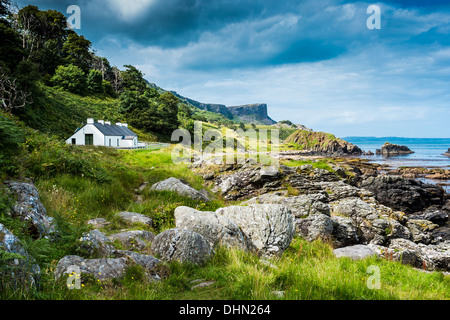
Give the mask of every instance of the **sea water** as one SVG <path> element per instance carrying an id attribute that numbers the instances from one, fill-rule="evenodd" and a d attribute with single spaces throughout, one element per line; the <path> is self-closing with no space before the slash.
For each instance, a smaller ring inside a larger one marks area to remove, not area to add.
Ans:
<path id="1" fill-rule="evenodd" d="M 442 155 L 450 148 L 450 138 L 413 138 L 391 137 L 346 137 L 342 139 L 356 145 L 361 149 L 365 151 L 372 151 L 375 155 L 363 155 L 359 157 L 370 160 L 370 162 L 388 165 L 393 168 L 404 167 L 412 167 L 435 168 L 450 169 L 450 157 Z M 415 152 L 412 154 L 391 156 L 379 155 L 375 154 L 377 149 L 380 149 L 385 142 L 389 142 L 393 144 L 403 145 Z M 437 183 L 438 181 L 427 180 L 426 182 Z M 450 187 L 445 187 L 447 192 L 450 192 Z M 440 181 L 442 182 L 449 183 L 449 181 Z"/>

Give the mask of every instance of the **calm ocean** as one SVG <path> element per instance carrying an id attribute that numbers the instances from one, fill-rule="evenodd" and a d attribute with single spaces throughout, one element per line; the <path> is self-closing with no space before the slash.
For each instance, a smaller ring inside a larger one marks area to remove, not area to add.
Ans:
<path id="1" fill-rule="evenodd" d="M 393 168 L 402 166 L 413 167 L 436 168 L 450 169 L 450 157 L 442 155 L 450 148 L 450 138 L 442 138 L 438 139 L 430 138 L 412 138 L 390 137 L 346 137 L 345 140 L 356 145 L 364 151 L 371 151 L 375 153 L 376 149 L 380 149 L 385 142 L 407 146 L 416 153 L 398 156 L 384 157 L 382 155 L 360 156 L 375 163 L 386 164 Z M 450 181 L 441 181 L 422 179 L 425 182 L 434 184 L 441 182 L 448 185 L 442 187 L 450 194 Z"/>
<path id="2" fill-rule="evenodd" d="M 438 139 L 430 138 L 412 138 L 390 137 L 345 137 L 343 139 L 358 146 L 360 148 L 365 151 L 371 151 L 375 153 L 376 149 L 380 149 L 385 142 L 389 142 L 394 144 L 405 145 L 416 153 L 405 155 L 388 157 L 384 157 L 380 155 L 368 156 L 361 156 L 375 163 L 387 164 L 393 167 L 406 166 L 432 168 L 443 168 L 450 169 L 450 157 L 442 155 L 450 148 L 450 138 L 442 138 Z"/>

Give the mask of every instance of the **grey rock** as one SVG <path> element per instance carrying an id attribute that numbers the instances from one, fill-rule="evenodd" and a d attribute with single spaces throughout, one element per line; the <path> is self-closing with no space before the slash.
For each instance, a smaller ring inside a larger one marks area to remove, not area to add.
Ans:
<path id="1" fill-rule="evenodd" d="M 1 278 L 11 285 L 23 288 L 28 288 L 35 287 L 39 284 L 40 278 L 40 267 L 25 249 L 18 238 L 13 234 L 2 224 L 0 224 L 0 250 L 10 254 L 19 255 L 15 258 L 1 260 L 8 268 L 3 269 L 0 273 Z"/>
<path id="2" fill-rule="evenodd" d="M 130 231 L 126 231 L 114 234 L 108 236 L 108 239 L 112 242 L 117 241 L 122 244 L 125 248 L 130 249 L 142 250 L 148 246 L 147 242 L 151 242 L 154 239 L 155 235 L 151 232 L 143 230 L 134 230 Z"/>
<path id="3" fill-rule="evenodd" d="M 375 208 L 361 199 L 356 197 L 351 197 L 335 201 L 330 204 L 332 214 L 341 215 L 352 218 L 356 223 L 360 224 L 364 220 L 372 220 L 378 218 L 378 214 Z"/>
<path id="4" fill-rule="evenodd" d="M 332 216 L 333 226 L 333 243 L 336 248 L 345 247 L 356 244 L 360 243 L 361 239 L 360 235 L 360 231 L 351 218 L 346 217 Z"/>
<path id="5" fill-rule="evenodd" d="M 407 239 L 392 239 L 389 248 L 389 253 L 392 257 L 394 261 L 399 261 L 403 264 L 407 264 L 417 268 L 423 268 L 425 265 L 427 269 L 432 270 L 435 268 L 434 263 L 425 255 L 423 253 L 420 246 Z"/>
<path id="6" fill-rule="evenodd" d="M 122 278 L 127 267 L 127 262 L 126 258 L 112 258 L 90 259 L 85 259 L 79 256 L 73 255 L 69 256 L 66 256 L 59 261 L 55 270 L 54 275 L 57 280 L 66 275 L 68 275 L 74 272 L 75 268 L 79 268 L 80 273 L 79 276 L 86 274 L 94 276 L 97 279 L 101 281 L 109 280 L 115 278 Z"/>
<path id="7" fill-rule="evenodd" d="M 255 251 L 264 256 L 269 256 L 281 254 L 288 248 L 295 234 L 295 224 L 294 217 L 289 209 L 285 206 L 274 204 L 256 204 L 247 206 L 231 206 L 216 210 L 216 213 L 220 214 L 234 221 L 239 226 L 247 241 L 247 248 Z"/>
<path id="8" fill-rule="evenodd" d="M 115 250 L 114 254 L 116 258 L 123 258 L 127 259 L 127 265 L 129 266 L 134 263 L 141 266 L 145 270 L 148 280 L 153 281 L 157 281 L 161 280 L 157 267 L 163 263 L 162 261 L 150 255 L 141 254 L 136 252 L 124 250 Z"/>
<path id="9" fill-rule="evenodd" d="M 130 212 L 121 212 L 117 214 L 118 217 L 124 221 L 131 224 L 138 223 L 146 225 L 151 226 L 153 222 L 151 218 L 142 214 L 138 213 Z"/>
<path id="10" fill-rule="evenodd" d="M 153 253 L 165 261 L 173 261 L 186 262 L 201 265 L 213 254 L 213 250 L 207 240 L 203 236 L 196 232 L 189 230 L 183 230 L 176 228 L 165 231 L 157 235 L 152 242 L 151 249 Z"/>
<path id="11" fill-rule="evenodd" d="M 355 260 L 363 259 L 376 255 L 376 253 L 371 247 L 367 245 L 358 244 L 356 245 L 351 246 L 335 249 L 333 251 L 334 255 L 338 258 L 347 257 L 352 259 Z"/>
<path id="12" fill-rule="evenodd" d="M 412 241 L 417 243 L 421 243 L 428 244 L 431 242 L 431 231 L 432 231 L 438 227 L 439 227 L 437 224 L 433 224 L 431 221 L 427 220 L 408 220 L 406 224 L 406 226 L 409 230 L 411 234 Z"/>
<path id="13" fill-rule="evenodd" d="M 87 258 L 105 258 L 111 256 L 114 250 L 114 248 L 111 243 L 107 236 L 97 229 L 89 232 L 83 235 L 80 240 L 80 244 L 77 250 L 79 254 Z"/>
<path id="14" fill-rule="evenodd" d="M 202 235 L 210 244 L 213 247 L 220 245 L 231 247 L 238 247 L 244 249 L 246 248 L 246 244 L 244 236 L 238 226 L 230 219 L 214 212 L 202 212 L 189 207 L 182 206 L 177 208 L 174 211 L 176 227 L 180 229 L 185 229 L 194 231 Z"/>
<path id="15" fill-rule="evenodd" d="M 46 210 L 40 200 L 39 194 L 36 188 L 32 183 L 15 181 L 8 181 L 4 183 L 8 188 L 16 202 L 13 207 L 9 215 L 13 217 L 29 223 L 29 230 L 31 234 L 43 237 L 54 233 L 53 219 L 47 216 Z"/>
<path id="16" fill-rule="evenodd" d="M 279 204 L 288 207 L 296 218 L 300 218 L 319 213 L 327 215 L 330 215 L 330 209 L 327 203 L 328 200 L 326 196 L 322 194 L 312 194 L 286 197 L 275 193 L 267 193 L 260 196 L 252 198 L 248 200 L 241 203 L 242 205 L 255 204 Z"/>
<path id="17" fill-rule="evenodd" d="M 152 185 L 151 190 L 162 191 L 170 191 L 175 192 L 183 196 L 189 197 L 193 199 L 206 202 L 210 202 L 210 199 L 204 195 L 204 194 L 185 184 L 178 179 L 172 177 L 162 181 L 161 181 Z"/>
<path id="18" fill-rule="evenodd" d="M 441 208 L 434 206 L 430 206 L 432 207 L 429 207 L 423 211 L 409 216 L 409 219 L 416 220 L 428 220 L 435 224 L 441 226 L 445 225 L 448 221 L 448 213 L 441 209 Z"/>
<path id="19" fill-rule="evenodd" d="M 322 214 L 314 214 L 302 219 L 296 219 L 296 232 L 308 241 L 314 241 L 320 239 L 327 240 L 331 240 L 333 237 L 333 229 L 334 225 L 333 221 L 329 216 Z"/>

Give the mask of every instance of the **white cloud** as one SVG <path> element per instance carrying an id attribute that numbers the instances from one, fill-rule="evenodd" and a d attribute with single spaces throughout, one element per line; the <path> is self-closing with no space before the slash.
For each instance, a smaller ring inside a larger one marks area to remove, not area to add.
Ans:
<path id="1" fill-rule="evenodd" d="M 148 14 L 148 11 L 151 5 L 155 3 L 155 0 L 106 0 L 106 5 L 112 9 L 117 15 L 121 19 L 125 21 L 131 21 L 139 17 L 144 14 Z"/>

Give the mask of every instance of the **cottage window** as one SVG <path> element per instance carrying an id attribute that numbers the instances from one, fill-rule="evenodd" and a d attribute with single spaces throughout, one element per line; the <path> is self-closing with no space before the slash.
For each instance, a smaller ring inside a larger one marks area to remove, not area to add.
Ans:
<path id="1" fill-rule="evenodd" d="M 93 145 L 93 134 L 85 134 L 85 145 Z"/>

